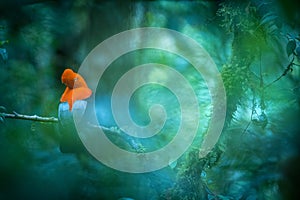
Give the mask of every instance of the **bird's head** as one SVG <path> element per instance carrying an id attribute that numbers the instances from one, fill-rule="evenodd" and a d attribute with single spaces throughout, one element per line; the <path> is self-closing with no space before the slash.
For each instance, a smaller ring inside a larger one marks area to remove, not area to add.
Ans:
<path id="1" fill-rule="evenodd" d="M 73 88 L 75 84 L 75 82 L 77 78 L 77 74 L 70 69 L 66 69 L 66 71 L 65 69 L 61 77 L 62 84 L 63 83 L 68 87 L 71 89 L 73 89 Z"/>

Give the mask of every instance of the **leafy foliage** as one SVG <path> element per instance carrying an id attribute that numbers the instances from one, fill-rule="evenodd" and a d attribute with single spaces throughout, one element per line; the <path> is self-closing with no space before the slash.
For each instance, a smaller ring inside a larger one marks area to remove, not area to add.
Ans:
<path id="1" fill-rule="evenodd" d="M 243 60 L 233 59 L 232 63 L 223 66 L 222 69 L 222 76 L 224 85 L 226 90 L 227 100 L 227 118 L 228 122 L 233 117 L 234 113 L 237 109 L 237 107 L 240 102 L 240 100 L 248 89 L 251 87 L 251 76 L 249 68 L 249 64 Z"/>
<path id="2" fill-rule="evenodd" d="M 230 160 L 227 156 L 234 156 L 229 152 L 233 141 L 237 138 L 232 135 L 230 122 L 234 121 L 233 124 L 237 121 L 241 120 L 240 116 L 239 109 L 248 105 L 246 102 L 251 102 L 251 112 L 250 120 L 244 130 L 239 125 L 237 134 L 244 138 L 246 133 L 252 133 L 250 125 L 261 128 L 259 132 L 266 129 L 270 122 L 265 111 L 270 107 L 266 101 L 267 87 L 279 80 L 282 76 L 273 80 L 269 85 L 265 84 L 264 75 L 262 69 L 262 56 L 274 51 L 273 46 L 275 43 L 275 48 L 280 48 L 277 42 L 278 38 L 283 39 L 280 35 L 280 31 L 277 25 L 278 16 L 272 12 L 264 10 L 265 4 L 263 1 L 260 5 L 255 5 L 251 2 L 239 3 L 227 1 L 220 4 L 217 14 L 221 19 L 221 25 L 227 33 L 233 35 L 232 48 L 232 54 L 228 64 L 224 64 L 222 68 L 222 76 L 226 91 L 227 97 L 227 126 L 219 143 L 219 148 L 228 142 L 225 152 L 219 152 L 222 161 L 211 165 L 212 170 L 206 169 L 202 159 L 186 161 L 191 168 L 201 169 L 203 173 L 208 174 L 210 178 L 201 177 L 204 181 L 202 185 L 209 183 L 212 177 L 216 175 L 222 165 L 225 172 L 227 169 L 223 164 L 227 163 L 226 159 L 222 159 L 224 155 Z M 262 198 L 278 198 L 278 193 L 277 188 L 279 172 L 275 171 L 268 180 L 272 183 L 268 186 L 262 181 L 263 188 L 260 193 L 251 192 L 248 180 L 256 179 L 255 175 L 250 173 L 246 168 L 260 166 L 269 171 L 272 164 L 268 165 L 259 164 L 249 159 L 248 166 L 243 166 L 242 161 L 248 160 L 242 156 L 254 156 L 256 155 L 246 153 L 252 148 L 245 146 L 241 147 L 239 143 L 234 148 L 237 157 L 231 160 L 239 164 L 231 167 L 242 170 L 249 177 L 239 181 L 237 185 L 233 185 L 226 189 L 226 186 L 213 181 L 208 187 L 206 191 L 209 199 L 238 199 L 257 198 L 257 194 Z M 296 52 L 299 45 L 294 40 L 290 40 L 286 46 L 287 55 L 300 55 Z M 284 77 L 288 72 L 292 72 L 293 59 L 283 73 Z M 278 143 L 277 139 L 270 137 L 271 143 Z M 258 153 L 256 158 L 252 159 L 260 160 L 263 158 Z M 228 195 L 220 195 L 220 190 L 225 192 Z M 255 137 L 261 142 L 257 133 L 254 132 Z M 261 152 L 268 151 L 263 145 Z M 195 162 L 203 165 L 195 167 Z M 249 101 L 251 93 L 254 97 Z M 247 188 L 244 192 L 240 187 Z M 212 153 L 205 158 L 209 159 Z M 265 69 L 272 66 L 264 66 Z M 250 141 L 250 138 L 242 140 Z M 187 177 L 183 174 L 181 178 Z M 270 192 L 269 197 L 266 194 Z M 216 180 L 221 180 L 216 177 Z"/>

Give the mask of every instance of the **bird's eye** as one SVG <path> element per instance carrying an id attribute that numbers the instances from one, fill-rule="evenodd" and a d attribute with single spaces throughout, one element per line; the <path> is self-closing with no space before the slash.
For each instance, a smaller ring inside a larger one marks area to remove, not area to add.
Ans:
<path id="1" fill-rule="evenodd" d="M 74 78 L 75 83 L 78 79 L 79 78 Z"/>

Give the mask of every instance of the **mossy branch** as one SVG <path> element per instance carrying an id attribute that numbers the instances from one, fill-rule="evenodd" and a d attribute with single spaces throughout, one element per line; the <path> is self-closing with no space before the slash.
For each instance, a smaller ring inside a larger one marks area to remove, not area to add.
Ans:
<path id="1" fill-rule="evenodd" d="M 20 114 L 14 111 L 12 112 L 14 113 L 5 113 L 1 112 L 0 115 L 0 119 L 2 119 L 2 120 L 6 118 L 15 119 L 27 120 L 40 122 L 51 123 L 56 123 L 58 122 L 58 118 L 52 117 L 43 117 L 35 115 L 26 115 Z"/>
<path id="2" fill-rule="evenodd" d="M 31 121 L 35 121 L 45 123 L 58 123 L 59 121 L 59 119 L 55 117 L 43 117 L 35 115 L 28 115 L 20 114 L 14 111 L 13 112 L 13 113 L 0 112 L 0 120 L 3 122 L 5 118 L 14 119 L 27 120 Z M 121 131 L 119 128 L 115 127 L 107 127 L 103 126 L 95 125 L 88 123 L 89 126 L 95 128 L 100 128 L 106 131 L 107 131 L 115 133 L 121 133 Z"/>
<path id="3" fill-rule="evenodd" d="M 0 121 L 5 121 L 3 120 L 7 118 L 12 119 L 17 119 L 24 120 L 35 121 L 45 123 L 58 123 L 59 121 L 59 119 L 55 117 L 43 117 L 35 115 L 26 115 L 20 114 L 14 111 L 11 113 L 0 112 Z M 108 131 L 114 133 L 121 133 L 121 131 L 119 128 L 115 127 L 107 127 L 103 126 L 95 125 L 88 123 L 89 126 L 95 128 L 100 128 L 106 131 Z"/>

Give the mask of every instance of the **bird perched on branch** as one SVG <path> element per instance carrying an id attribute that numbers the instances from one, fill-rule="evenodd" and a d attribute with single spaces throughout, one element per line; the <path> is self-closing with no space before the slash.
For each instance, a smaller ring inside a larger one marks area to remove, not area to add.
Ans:
<path id="1" fill-rule="evenodd" d="M 65 69 L 61 77 L 61 81 L 67 86 L 64 92 L 61 97 L 60 101 L 63 102 L 68 102 L 69 106 L 69 110 L 71 111 L 74 103 L 75 101 L 80 100 L 86 99 L 90 97 L 92 93 L 92 92 L 88 87 L 85 81 L 82 76 L 77 73 L 74 72 L 70 69 Z"/>
<path id="2" fill-rule="evenodd" d="M 61 77 L 61 81 L 66 85 L 66 88 L 60 99 L 60 102 L 58 110 L 58 116 L 60 124 L 61 139 L 60 140 L 60 148 L 61 152 L 66 153 L 76 153 L 84 151 L 84 148 L 77 134 L 76 128 L 74 122 L 73 116 L 76 111 L 76 116 L 83 117 L 87 106 L 87 99 L 92 95 L 92 91 L 88 87 L 83 77 L 77 73 L 70 69 L 65 69 Z"/>

